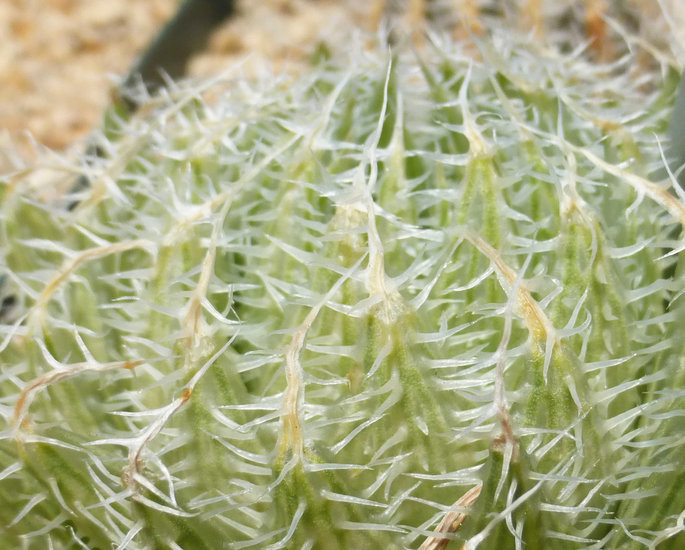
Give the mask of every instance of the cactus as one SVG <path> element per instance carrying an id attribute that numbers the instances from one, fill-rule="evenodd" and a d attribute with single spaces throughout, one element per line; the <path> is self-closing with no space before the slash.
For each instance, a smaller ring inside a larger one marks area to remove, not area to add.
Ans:
<path id="1" fill-rule="evenodd" d="M 47 193 L 26 170 L 1 179 L 0 254 L 3 269 L 0 356 L 0 548 L 176 549 L 261 548 L 355 549 L 374 548 L 682 548 L 685 544 L 685 375 L 683 236 L 685 198 L 664 161 L 662 145 L 679 76 L 675 70 L 645 67 L 637 74 L 626 61 L 599 65 L 582 53 L 536 42 L 516 31 L 498 28 L 460 41 L 433 36 L 422 50 L 352 47 L 344 54 L 320 55 L 305 75 L 237 85 L 230 72 L 210 82 L 188 83 L 151 100 L 134 115 L 111 118 L 97 142 L 104 156 L 80 164 L 57 158 L 50 167 L 91 181 L 75 195 Z"/>

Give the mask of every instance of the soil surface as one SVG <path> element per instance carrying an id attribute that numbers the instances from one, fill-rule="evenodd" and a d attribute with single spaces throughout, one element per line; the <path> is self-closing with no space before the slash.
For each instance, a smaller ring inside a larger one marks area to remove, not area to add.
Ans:
<path id="1" fill-rule="evenodd" d="M 35 156 L 36 143 L 58 151 L 85 136 L 97 124 L 110 99 L 110 94 L 117 80 L 126 72 L 178 6 L 180 0 L 1 0 L 0 6 L 0 169 L 7 168 L 10 150 L 24 158 Z M 267 61 L 278 70 L 282 64 L 297 61 L 328 27 L 357 24 L 364 9 L 353 9 L 361 2 L 336 0 L 245 0 L 237 2 L 237 12 L 214 36 L 207 51 L 194 59 L 189 69 L 191 75 L 209 75 L 248 55 L 254 59 Z"/>
<path id="2" fill-rule="evenodd" d="M 84 137 L 96 125 L 109 102 L 112 89 L 178 6 L 179 0 L 0 0 L 0 151 L 0 173 L 36 155 L 36 149 L 43 145 L 59 151 Z M 193 60 L 188 73 L 195 76 L 210 75 L 249 55 L 252 61 L 266 61 L 277 71 L 288 65 L 296 65 L 318 40 L 326 39 L 342 29 L 354 26 L 371 30 L 377 22 L 379 5 L 397 3 L 401 0 L 237 0 L 237 12 L 214 36 L 207 51 Z M 685 20 L 685 10 L 676 9 L 682 0 L 628 0 L 627 5 L 640 6 L 637 12 L 641 21 L 650 22 L 660 17 L 662 8 Z M 604 0 L 561 0 L 581 7 L 606 5 Z M 474 0 L 450 0 L 463 14 Z M 647 39 L 656 38 L 663 26 L 654 27 Z M 403 0 L 407 6 L 418 5 L 415 1 Z M 521 0 L 521 5 L 532 5 L 537 2 Z"/>

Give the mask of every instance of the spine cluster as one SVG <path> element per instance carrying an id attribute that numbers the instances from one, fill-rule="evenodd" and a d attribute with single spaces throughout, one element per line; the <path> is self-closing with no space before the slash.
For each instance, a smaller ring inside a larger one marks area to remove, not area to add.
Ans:
<path id="1" fill-rule="evenodd" d="M 658 136 L 664 136 L 677 75 L 669 70 L 638 79 L 624 63 L 593 65 L 582 55 L 531 45 L 515 34 L 497 33 L 474 54 L 452 42 L 434 43 L 423 53 L 352 51 L 347 58 L 324 60 L 297 81 L 248 86 L 228 74 L 212 82 L 179 87 L 99 138 L 106 155 L 83 167 L 56 160 L 51 167 L 70 177 L 87 171 L 90 187 L 49 200 L 24 172 L 2 178 L 0 218 L 2 293 L 14 297 L 0 324 L 0 523 L 12 548 L 168 548 L 440 548 L 450 537 L 465 548 L 679 548 L 684 542 L 685 413 L 683 237 L 685 198 L 666 169 Z"/>

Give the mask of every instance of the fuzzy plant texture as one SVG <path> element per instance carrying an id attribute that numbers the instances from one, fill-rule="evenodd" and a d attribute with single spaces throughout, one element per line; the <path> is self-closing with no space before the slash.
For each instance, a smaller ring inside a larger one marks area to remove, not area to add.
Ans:
<path id="1" fill-rule="evenodd" d="M 43 165 L 71 180 L 84 173 L 91 185 L 72 194 L 46 193 L 56 179 L 35 179 L 35 170 L 19 170 L 1 179 L 0 258 L 3 273 L 0 352 L 0 549 L 374 549 L 378 548 L 677 549 L 685 547 L 685 336 L 684 194 L 666 168 L 664 139 L 679 77 L 676 70 L 639 61 L 637 51 L 608 64 L 594 63 L 585 51 L 556 48 L 503 29 L 464 42 L 432 37 L 423 49 L 350 46 L 345 54 L 319 57 L 301 77 L 246 81 L 232 71 L 212 81 L 183 85 L 163 93 L 126 119 L 113 117 L 97 141 L 103 155 L 87 162 L 48 155 Z"/>

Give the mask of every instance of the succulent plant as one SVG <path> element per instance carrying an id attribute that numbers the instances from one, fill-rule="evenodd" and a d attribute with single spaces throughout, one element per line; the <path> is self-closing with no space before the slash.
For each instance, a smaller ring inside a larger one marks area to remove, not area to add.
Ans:
<path id="1" fill-rule="evenodd" d="M 679 75 L 672 69 L 631 71 L 630 58 L 596 65 L 581 51 L 564 51 L 497 28 L 486 37 L 459 42 L 435 37 L 421 50 L 352 47 L 343 55 L 321 56 L 303 76 L 246 83 L 228 73 L 210 82 L 188 83 L 151 100 L 133 116 L 113 120 L 98 140 L 103 158 L 77 163 L 55 156 L 48 167 L 91 180 L 77 195 L 48 193 L 24 170 L 1 178 L 0 255 L 3 270 L 0 357 L 0 548 L 176 549 L 261 548 L 357 549 L 372 548 L 682 548 L 685 544 L 685 282 L 682 250 L 685 198 L 666 165 L 659 136 L 665 136 Z"/>

